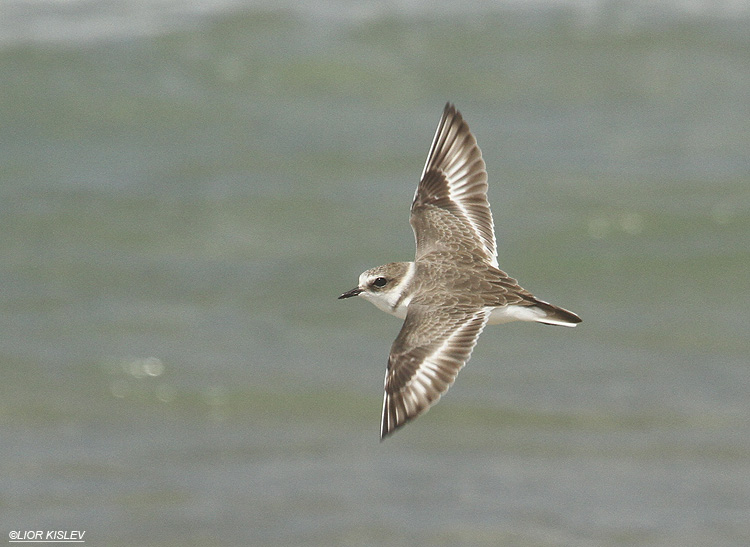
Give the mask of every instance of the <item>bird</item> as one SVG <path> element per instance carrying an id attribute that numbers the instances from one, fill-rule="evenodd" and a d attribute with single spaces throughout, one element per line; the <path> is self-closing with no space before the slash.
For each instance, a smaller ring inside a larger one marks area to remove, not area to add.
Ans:
<path id="1" fill-rule="evenodd" d="M 357 286 L 337 297 L 343 299 L 359 296 L 386 312 L 404 320 L 402 327 L 391 347 L 385 374 L 380 440 L 427 411 L 453 384 L 459 371 L 468 361 L 485 325 L 519 321 L 527 321 L 559 326 L 574 327 L 583 320 L 572 312 L 539 299 L 499 268 L 493 218 L 487 196 L 488 187 L 486 166 L 474 135 L 455 106 L 448 101 L 439 122 L 411 205 L 410 220 L 417 248 L 414 261 L 390 263 L 366 270 L 359 277 Z"/>

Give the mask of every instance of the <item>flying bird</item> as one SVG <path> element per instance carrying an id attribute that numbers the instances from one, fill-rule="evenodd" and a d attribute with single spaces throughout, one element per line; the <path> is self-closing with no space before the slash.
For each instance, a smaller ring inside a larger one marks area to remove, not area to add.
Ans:
<path id="1" fill-rule="evenodd" d="M 371 302 L 380 309 L 404 320 L 403 326 L 392 345 L 385 374 L 381 429 L 381 440 L 429 409 L 454 382 L 459 371 L 469 359 L 479 336 L 486 325 L 517 321 L 531 321 L 551 325 L 574 327 L 582 321 L 576 314 L 538 299 L 499 268 L 493 218 L 487 196 L 488 188 L 486 166 L 475 138 L 458 110 L 448 102 L 437 127 L 411 207 L 410 223 L 415 234 L 416 252 L 414 261 L 390 263 L 367 270 L 360 275 L 357 287 L 342 294 L 339 299 L 360 296 Z"/>

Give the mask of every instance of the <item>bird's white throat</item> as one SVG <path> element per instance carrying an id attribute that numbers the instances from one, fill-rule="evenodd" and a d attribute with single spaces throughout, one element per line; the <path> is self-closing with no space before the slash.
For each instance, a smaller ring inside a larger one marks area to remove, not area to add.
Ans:
<path id="1" fill-rule="evenodd" d="M 359 295 L 371 302 L 381 310 L 402 319 L 406 317 L 408 305 L 411 299 L 410 295 L 403 295 L 403 288 L 399 286 L 389 291 L 376 293 L 364 292 Z"/>

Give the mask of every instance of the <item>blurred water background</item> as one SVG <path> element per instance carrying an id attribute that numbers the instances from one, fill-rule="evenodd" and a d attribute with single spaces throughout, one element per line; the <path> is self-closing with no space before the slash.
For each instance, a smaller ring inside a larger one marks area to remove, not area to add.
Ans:
<path id="1" fill-rule="evenodd" d="M 86 545 L 297 545 L 742 546 L 750 544 L 750 22 L 748 4 L 728 1 L 512 1 L 275 2 L 140 0 L 0 0 L 0 538 L 15 530 L 86 530 Z M 519 324 L 488 328 L 455 386 L 438 406 L 382 444 L 377 441 L 387 351 L 401 324 L 362 300 L 336 301 L 363 269 L 414 255 L 408 208 L 438 119 L 447 100 L 457 103 L 477 137 L 487 163 L 502 267 L 537 295 L 579 313 L 585 320 L 576 330 Z"/>

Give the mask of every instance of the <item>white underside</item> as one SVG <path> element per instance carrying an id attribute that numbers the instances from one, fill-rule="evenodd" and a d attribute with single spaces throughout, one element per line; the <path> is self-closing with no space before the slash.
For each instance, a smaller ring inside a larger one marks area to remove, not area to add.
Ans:
<path id="1" fill-rule="evenodd" d="M 516 321 L 538 321 L 545 318 L 546 314 L 542 311 L 533 307 L 525 306 L 509 305 L 500 307 L 492 308 L 488 324 L 499 324 Z"/>
<path id="2" fill-rule="evenodd" d="M 539 321 L 552 324 L 567 325 L 569 324 L 547 319 L 545 313 L 537 308 L 526 306 L 521 306 L 511 305 L 502 307 L 490 308 L 491 311 L 488 324 L 501 324 L 516 321 L 523 321 L 532 322 Z M 379 298 L 363 293 L 362 296 L 373 303 L 377 307 L 383 311 L 399 318 L 404 319 L 406 315 L 410 298 L 405 298 L 395 310 L 391 306 L 395 303 L 388 298 L 383 298 L 384 295 L 377 295 Z"/>

